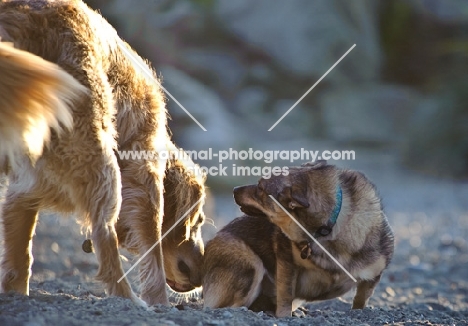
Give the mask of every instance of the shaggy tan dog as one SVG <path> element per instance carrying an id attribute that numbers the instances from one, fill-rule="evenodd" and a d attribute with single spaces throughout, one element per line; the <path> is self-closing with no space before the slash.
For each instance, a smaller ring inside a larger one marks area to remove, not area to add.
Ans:
<path id="1" fill-rule="evenodd" d="M 160 238 L 163 225 L 163 179 L 166 163 L 164 159 L 148 160 L 117 160 L 115 150 L 145 150 L 157 153 L 171 145 L 166 127 L 166 113 L 164 99 L 161 89 L 145 78 L 118 46 L 120 41 L 114 29 L 100 16 L 80 1 L 22 1 L 0 2 L 0 40 L 14 44 L 0 43 L 0 171 L 9 172 L 9 186 L 1 215 L 4 234 L 4 254 L 1 264 L 1 290 L 28 294 L 32 260 L 31 245 L 39 210 L 50 209 L 65 213 L 74 213 L 91 229 L 91 236 L 100 266 L 97 276 L 106 286 L 108 294 L 130 298 L 141 303 L 132 291 L 126 279 L 117 282 L 123 275 L 118 249 L 118 239 L 115 226 L 119 217 L 119 227 L 126 231 L 119 238 L 142 255 Z M 195 260 L 171 247 L 163 261 L 161 246 L 157 247 L 141 261 L 142 298 L 149 304 L 169 304 L 165 290 L 166 276 L 163 266 L 166 259 L 168 281 L 177 289 L 185 289 L 198 284 Z M 195 251 L 202 253 L 203 247 L 195 236 L 199 227 L 200 204 L 181 228 L 185 230 L 181 239 L 172 243 L 192 244 Z M 182 204 L 190 207 L 195 201 Z"/>

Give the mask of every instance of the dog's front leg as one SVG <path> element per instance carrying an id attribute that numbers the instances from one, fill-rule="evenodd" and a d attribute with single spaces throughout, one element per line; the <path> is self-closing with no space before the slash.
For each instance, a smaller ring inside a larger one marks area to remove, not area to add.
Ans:
<path id="1" fill-rule="evenodd" d="M 161 244 L 158 245 L 149 252 L 147 252 L 161 237 L 163 201 L 162 194 L 162 181 L 157 175 L 146 172 L 143 180 L 135 180 L 135 169 L 139 166 L 132 166 L 130 165 L 122 169 L 122 184 L 123 182 L 122 194 L 123 200 L 119 218 L 117 225 L 117 229 L 124 229 L 128 230 L 126 238 L 127 242 L 125 246 L 136 249 L 141 257 L 145 255 L 139 265 L 139 269 L 141 288 L 141 298 L 149 305 L 161 304 L 169 305 L 166 290 L 166 279 L 164 269 Z"/>
<path id="2" fill-rule="evenodd" d="M 295 289 L 297 281 L 297 271 L 293 263 L 292 244 L 290 240 L 282 233 L 278 233 L 276 237 L 275 247 L 276 255 L 276 304 L 277 302 L 276 313 L 276 317 L 290 317 L 292 312 L 292 305 L 295 295 Z"/>
<path id="3" fill-rule="evenodd" d="M 369 299 L 372 295 L 376 286 L 380 280 L 381 276 L 381 275 L 376 276 L 373 280 L 362 280 L 358 282 L 358 284 L 356 294 L 353 301 L 352 309 L 361 309 L 365 308 Z"/>
<path id="4" fill-rule="evenodd" d="M 294 298 L 295 288 L 297 281 L 297 272 L 294 267 L 290 262 L 279 259 L 277 261 L 276 279 L 277 295 L 277 302 L 276 315 L 278 318 L 283 317 L 290 317 L 292 312 L 292 305 Z"/>

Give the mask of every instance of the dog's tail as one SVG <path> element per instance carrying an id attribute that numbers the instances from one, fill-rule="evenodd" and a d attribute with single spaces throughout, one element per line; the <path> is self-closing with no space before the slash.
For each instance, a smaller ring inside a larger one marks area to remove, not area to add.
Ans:
<path id="1" fill-rule="evenodd" d="M 86 93 L 86 88 L 70 75 L 56 65 L 28 52 L 16 49 L 10 43 L 0 42 L 0 165 L 6 160 L 13 165 L 21 155 L 27 154 L 34 160 L 42 154 L 44 144 L 50 139 L 50 127 L 59 132 L 64 128 L 71 129 L 73 122 L 71 110 L 72 101 Z"/>

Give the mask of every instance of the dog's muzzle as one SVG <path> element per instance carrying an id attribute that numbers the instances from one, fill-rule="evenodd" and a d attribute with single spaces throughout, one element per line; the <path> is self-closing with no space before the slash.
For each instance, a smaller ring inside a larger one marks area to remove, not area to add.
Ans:
<path id="1" fill-rule="evenodd" d="M 259 209 L 253 206 L 251 202 L 255 200 L 255 191 L 258 187 L 255 185 L 248 185 L 244 186 L 239 186 L 234 188 L 233 191 L 234 199 L 237 205 L 239 205 L 242 212 L 248 215 L 256 216 L 259 215 L 264 215 L 264 213 Z"/>

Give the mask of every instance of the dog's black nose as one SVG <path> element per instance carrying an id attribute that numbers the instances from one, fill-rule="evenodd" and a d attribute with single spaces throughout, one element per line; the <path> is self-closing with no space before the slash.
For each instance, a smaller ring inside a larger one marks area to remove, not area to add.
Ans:
<path id="1" fill-rule="evenodd" d="M 243 188 L 243 186 L 238 186 L 233 188 L 233 192 L 234 196 L 239 193 L 241 188 Z"/>
<path id="2" fill-rule="evenodd" d="M 233 195 L 236 203 L 237 204 L 241 206 L 242 205 L 240 200 L 241 194 L 243 190 L 246 186 L 237 186 L 239 187 L 234 187 L 233 191 Z"/>

